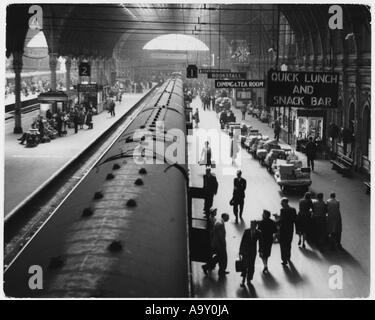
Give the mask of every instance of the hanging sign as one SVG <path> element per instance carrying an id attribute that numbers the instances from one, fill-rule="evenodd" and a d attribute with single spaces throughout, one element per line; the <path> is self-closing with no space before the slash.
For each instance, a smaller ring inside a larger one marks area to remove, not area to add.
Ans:
<path id="1" fill-rule="evenodd" d="M 89 63 L 85 62 L 81 62 L 79 65 L 79 76 L 85 76 L 89 77 L 91 74 L 91 67 Z"/>
<path id="2" fill-rule="evenodd" d="M 310 108 L 324 109 L 337 108 L 339 80 L 339 74 L 330 72 L 287 72 L 271 70 L 268 72 L 267 91 L 267 105 L 271 107 L 283 107 Z"/>
<path id="3" fill-rule="evenodd" d="M 98 90 L 98 88 L 97 84 L 78 84 L 77 87 L 77 91 L 80 92 L 97 92 Z"/>
<path id="4" fill-rule="evenodd" d="M 223 79 L 227 78 L 230 79 L 245 79 L 246 77 L 246 72 L 221 72 L 219 73 L 209 73 L 207 74 L 207 78 L 212 79 Z"/>
<path id="5" fill-rule="evenodd" d="M 264 88 L 264 84 L 265 85 L 263 80 L 215 80 L 215 88 L 219 89 L 222 88 L 243 88 Z"/>
<path id="6" fill-rule="evenodd" d="M 196 65 L 188 65 L 186 73 L 186 77 L 189 78 L 197 78 L 198 76 L 198 69 Z"/>
<path id="7" fill-rule="evenodd" d="M 216 73 L 220 73 L 231 72 L 231 70 L 229 69 L 209 69 L 201 68 L 203 69 L 199 69 L 199 73 L 201 74 Z"/>

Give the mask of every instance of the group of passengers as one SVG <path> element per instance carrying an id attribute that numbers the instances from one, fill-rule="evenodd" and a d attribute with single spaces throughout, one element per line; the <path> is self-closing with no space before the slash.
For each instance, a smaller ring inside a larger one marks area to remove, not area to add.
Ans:
<path id="1" fill-rule="evenodd" d="M 263 210 L 262 220 L 258 221 L 254 220 L 250 221 L 250 228 L 244 231 L 238 253 L 239 258 L 236 263 L 236 271 L 241 272 L 242 279 L 241 286 L 245 286 L 245 279 L 250 286 L 255 270 L 255 263 L 257 255 L 261 258 L 264 266 L 263 273 L 268 275 L 268 260 L 271 255 L 272 248 L 274 243 L 279 243 L 283 268 L 291 264 L 291 250 L 294 231 L 299 235 L 298 245 L 302 250 L 306 250 L 306 239 L 311 244 L 317 246 L 321 251 L 326 249 L 328 244 L 331 249 L 342 249 L 341 243 L 342 221 L 340 210 L 340 203 L 336 198 L 336 194 L 332 192 L 328 200 L 324 202 L 322 193 L 317 194 L 316 199 L 312 199 L 311 193 L 307 193 L 299 202 L 298 215 L 296 209 L 289 205 L 288 198 L 281 198 L 281 208 L 279 214 L 273 214 L 273 219 L 269 210 Z M 217 192 L 219 186 L 215 174 L 211 172 L 211 168 L 207 168 L 203 180 L 203 187 L 206 194 L 204 212 L 208 221 L 211 251 L 209 260 L 202 267 L 205 274 L 214 269 L 217 264 L 219 265 L 219 276 L 222 277 L 229 273 L 227 269 L 227 253 L 225 224 L 229 219 L 229 215 L 224 212 L 219 220 L 216 216 L 217 210 L 212 208 L 213 199 Z M 247 184 L 246 179 L 242 178 L 242 173 L 239 169 L 233 181 L 233 193 L 229 204 L 232 206 L 236 224 L 243 221 L 244 202 Z"/>
<path id="2" fill-rule="evenodd" d="M 91 104 L 86 105 L 82 104 L 80 105 L 76 105 L 67 112 L 65 111 L 59 111 L 53 114 L 49 109 L 46 111 L 45 116 L 41 115 L 38 115 L 31 125 L 28 131 L 26 132 L 18 139 L 22 145 L 26 143 L 26 147 L 34 147 L 41 143 L 49 142 L 58 137 L 65 136 L 68 132 L 68 128 L 73 128 L 75 133 L 78 133 L 78 129 L 83 129 L 85 124 L 88 129 L 93 129 L 93 124 L 92 120 L 93 116 L 97 112 L 95 107 Z"/>

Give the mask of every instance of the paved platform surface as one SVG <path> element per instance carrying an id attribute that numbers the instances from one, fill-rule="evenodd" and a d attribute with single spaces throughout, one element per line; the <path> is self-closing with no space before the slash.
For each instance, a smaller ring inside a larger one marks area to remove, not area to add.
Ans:
<path id="1" fill-rule="evenodd" d="M 292 247 L 292 265 L 285 269 L 281 265 L 279 244 L 274 244 L 269 262 L 270 276 L 262 275 L 263 265 L 261 259 L 257 257 L 252 287 L 240 288 L 241 275 L 235 272 L 235 261 L 238 257 L 239 245 L 245 228 L 248 228 L 251 219 L 261 219 L 263 209 L 267 209 L 272 213 L 279 213 L 282 194 L 272 175 L 246 152 L 241 150 L 241 165 L 235 166 L 218 164 L 213 171 L 216 175 L 219 183 L 219 189 L 214 201 L 214 207 L 218 208 L 218 216 L 225 211 L 231 215 L 226 225 L 227 234 L 228 268 L 230 272 L 225 279 L 218 279 L 217 268 L 206 276 L 201 269 L 202 263 L 192 262 L 194 292 L 196 297 L 213 298 L 315 298 L 365 297 L 369 295 L 370 279 L 370 196 L 366 194 L 361 180 L 357 178 L 345 178 L 332 169 L 328 160 L 316 160 L 316 172 L 312 173 L 312 184 L 310 192 L 323 192 L 326 199 L 331 191 L 335 191 L 340 202 L 343 222 L 342 245 L 346 251 L 340 252 L 329 251 L 321 252 L 308 244 L 306 249 L 300 249 L 297 244 L 298 236 L 294 236 Z M 237 167 L 241 167 L 247 183 L 243 222 L 236 225 L 230 202 L 233 189 L 233 180 Z M 203 111 L 200 99 L 195 99 L 192 103 L 193 109 L 198 108 L 200 113 L 200 128 L 209 129 L 219 129 L 218 119 L 214 111 Z M 335 272 L 334 266 L 340 266 L 343 273 L 343 286 L 341 290 L 333 290 L 329 288 L 330 271 Z M 203 183 L 204 166 L 190 165 L 191 186 L 201 187 Z M 247 114 L 246 122 L 272 138 L 274 130 Z M 193 216 L 202 218 L 203 200 L 193 200 Z M 288 196 L 291 206 L 298 208 L 298 201 L 302 196 L 295 194 Z M 190 143 L 189 148 L 189 158 L 194 157 L 200 150 Z M 299 157 L 306 165 L 306 157 L 298 152 Z M 224 157 L 229 158 L 229 147 L 224 153 Z M 236 110 L 237 119 L 241 119 L 240 112 Z M 229 137 L 223 143 L 229 145 Z M 200 132 L 195 128 L 194 135 Z"/>
<path id="2" fill-rule="evenodd" d="M 87 147 L 117 120 L 141 99 L 148 91 L 141 94 L 124 94 L 121 103 L 116 102 L 116 117 L 111 117 L 109 113 L 105 111 L 93 117 L 93 130 L 88 130 L 86 126 L 75 134 L 73 129 L 68 129 L 68 134 L 64 137 L 59 137 L 49 143 L 40 144 L 34 148 L 26 148 L 25 145 L 20 145 L 17 139 L 21 136 L 13 134 L 14 120 L 12 119 L 5 122 L 5 138 L 4 145 L 5 153 L 4 157 L 5 169 L 4 178 L 5 184 L 4 213 L 6 217 L 16 206 L 30 195 L 36 189 L 46 181 L 56 172 L 79 154 Z M 39 113 L 34 111 L 32 114 L 23 115 L 22 124 L 25 131 L 30 126 L 32 119 Z"/>

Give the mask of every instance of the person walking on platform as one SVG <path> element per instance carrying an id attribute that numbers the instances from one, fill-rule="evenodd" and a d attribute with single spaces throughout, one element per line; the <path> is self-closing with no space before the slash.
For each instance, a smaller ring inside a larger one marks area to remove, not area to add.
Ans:
<path id="1" fill-rule="evenodd" d="M 200 121 L 199 116 L 198 108 L 196 108 L 196 110 L 194 114 L 193 115 L 193 119 L 195 122 L 195 128 L 198 128 L 198 125 Z"/>
<path id="2" fill-rule="evenodd" d="M 268 273 L 268 258 L 270 257 L 273 243 L 273 237 L 277 232 L 276 222 L 270 219 L 271 213 L 267 210 L 263 210 L 263 219 L 258 223 L 258 228 L 261 232 L 260 246 L 259 251 L 260 256 L 262 259 L 264 267 L 263 272 L 264 274 Z"/>
<path id="3" fill-rule="evenodd" d="M 285 266 L 290 262 L 291 254 L 291 244 L 293 239 L 294 227 L 296 220 L 296 212 L 295 208 L 290 207 L 288 202 L 290 201 L 286 198 L 281 199 L 281 205 L 282 207 L 280 211 L 279 224 L 279 240 L 281 253 L 282 265 Z"/>
<path id="4" fill-rule="evenodd" d="M 56 117 L 56 128 L 58 132 L 58 136 L 61 137 L 62 135 L 62 130 L 63 122 L 61 113 L 58 113 Z"/>
<path id="5" fill-rule="evenodd" d="M 308 166 L 313 172 L 314 170 L 314 162 L 317 150 L 316 143 L 314 142 L 312 137 L 309 137 L 309 141 L 306 145 L 307 167 Z"/>
<path id="6" fill-rule="evenodd" d="M 203 177 L 203 188 L 205 193 L 204 212 L 207 216 L 208 215 L 213 203 L 213 199 L 214 197 L 217 193 L 218 187 L 218 183 L 216 177 L 211 173 L 211 169 L 210 168 L 206 168 L 206 173 Z"/>
<path id="7" fill-rule="evenodd" d="M 228 122 L 229 112 L 224 111 L 222 112 L 221 112 L 219 120 L 220 121 L 221 129 L 224 129 L 227 122 Z"/>
<path id="8" fill-rule="evenodd" d="M 215 110 L 215 107 L 216 99 L 214 95 L 212 95 L 211 98 L 211 110 Z"/>
<path id="9" fill-rule="evenodd" d="M 226 271 L 227 265 L 227 257 L 226 240 L 226 236 L 225 223 L 229 220 L 229 216 L 227 213 L 223 213 L 220 220 L 215 221 L 213 230 L 212 241 L 214 254 L 210 260 L 207 264 L 201 267 L 206 275 L 208 270 L 213 270 L 216 266 L 216 264 L 219 264 L 219 277 L 223 277 L 230 272 Z"/>
<path id="10" fill-rule="evenodd" d="M 257 244 L 261 238 L 261 231 L 257 230 L 257 221 L 254 220 L 250 222 L 250 228 L 245 230 L 241 241 L 239 253 L 241 259 L 243 264 L 243 270 L 241 274 L 242 278 L 241 287 L 244 287 L 246 278 L 247 278 L 247 284 L 250 285 L 253 278 L 254 273 L 255 269 L 255 262 L 257 254 Z"/>
<path id="11" fill-rule="evenodd" d="M 274 140 L 275 138 L 278 142 L 280 137 L 281 128 L 279 120 L 276 120 L 274 124 Z"/>
<path id="12" fill-rule="evenodd" d="M 311 198 L 311 194 L 310 192 L 306 192 L 304 196 L 299 202 L 299 210 L 297 218 L 296 228 L 296 232 L 299 236 L 299 238 L 298 245 L 305 249 L 306 248 L 305 243 L 306 240 L 308 235 L 311 234 L 311 211 L 313 208 L 313 204 Z"/>
<path id="13" fill-rule="evenodd" d="M 88 109 L 86 116 L 86 124 L 88 127 L 88 129 L 93 129 L 92 116 L 92 110 L 90 109 Z"/>
<path id="14" fill-rule="evenodd" d="M 210 263 L 213 256 L 215 254 L 214 249 L 214 227 L 217 220 L 217 210 L 216 208 L 214 209 L 210 209 L 210 211 L 207 220 L 207 229 L 209 233 L 210 249 L 209 260 L 206 264 L 202 265 L 202 268 L 205 273 L 207 273 L 207 269 L 208 271 L 210 265 L 208 264 Z"/>
<path id="15" fill-rule="evenodd" d="M 235 222 L 237 225 L 238 221 L 238 213 L 241 220 L 242 220 L 242 217 L 244 205 L 245 191 L 247 186 L 247 182 L 246 181 L 242 176 L 242 172 L 241 170 L 237 170 L 237 177 L 235 178 L 234 179 L 233 183 L 234 187 L 233 192 L 233 196 L 231 201 L 233 204 L 233 212 L 235 216 Z"/>
<path id="16" fill-rule="evenodd" d="M 246 117 L 247 107 L 245 103 L 241 108 L 242 118 L 242 120 L 245 120 Z"/>
<path id="17" fill-rule="evenodd" d="M 111 116 L 115 117 L 115 101 L 114 103 L 113 99 L 110 100 L 109 109 Z"/>
<path id="18" fill-rule="evenodd" d="M 205 144 L 205 146 L 202 151 L 201 155 L 201 159 L 200 163 L 201 165 L 205 165 L 207 167 L 211 167 L 212 163 L 211 161 L 212 155 L 212 151 L 208 141 L 206 141 Z"/>
<path id="19" fill-rule="evenodd" d="M 78 109 L 76 107 L 73 113 L 73 119 L 75 134 L 78 133 L 79 117 Z"/>
<path id="20" fill-rule="evenodd" d="M 238 154 L 240 150 L 239 141 L 238 136 L 239 136 L 237 132 L 233 132 L 233 134 L 230 134 L 230 157 L 232 160 L 232 166 L 236 166 L 236 161 Z"/>
<path id="21" fill-rule="evenodd" d="M 81 106 L 78 112 L 79 122 L 80 129 L 83 129 L 84 121 L 85 117 L 84 108 L 85 107 Z"/>
<path id="22" fill-rule="evenodd" d="M 342 249 L 341 241 L 342 227 L 342 219 L 340 209 L 340 202 L 336 198 L 336 193 L 330 193 L 330 199 L 327 200 L 327 231 L 331 245 L 336 248 Z"/>
<path id="23" fill-rule="evenodd" d="M 319 247 L 323 246 L 326 239 L 326 235 L 327 213 L 327 205 L 323 199 L 323 193 L 318 193 L 317 195 L 317 199 L 313 201 L 313 209 L 312 207 L 313 213 L 312 217 L 313 223 L 313 234 L 314 240 Z"/>

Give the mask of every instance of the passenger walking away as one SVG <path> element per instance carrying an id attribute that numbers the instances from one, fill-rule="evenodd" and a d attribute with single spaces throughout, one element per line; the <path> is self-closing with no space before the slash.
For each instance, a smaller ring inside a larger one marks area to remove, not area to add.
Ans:
<path id="1" fill-rule="evenodd" d="M 115 102 L 111 99 L 110 103 L 110 107 L 109 108 L 111 116 L 115 117 Z"/>
<path id="2" fill-rule="evenodd" d="M 206 168 L 206 173 L 203 177 L 203 188 L 205 193 L 204 212 L 206 215 L 210 213 L 209 212 L 212 206 L 214 197 L 217 193 L 218 187 L 218 183 L 216 177 L 211 173 L 211 169 L 210 168 Z"/>
<path id="3" fill-rule="evenodd" d="M 233 196 L 231 202 L 233 205 L 233 212 L 235 216 L 235 222 L 238 223 L 238 212 L 241 220 L 242 218 L 243 211 L 244 205 L 245 191 L 247 186 L 247 182 L 246 181 L 242 176 L 242 172 L 241 170 L 237 170 L 237 177 L 235 178 L 234 179 L 233 183 L 234 187 L 233 192 Z"/>
<path id="4" fill-rule="evenodd" d="M 246 229 L 243 235 L 240 246 L 239 254 L 243 264 L 243 269 L 241 275 L 243 279 L 241 285 L 243 287 L 245 283 L 247 277 L 247 284 L 250 285 L 253 278 L 255 267 L 255 262 L 257 254 L 257 244 L 261 237 L 261 232 L 257 228 L 257 221 L 254 220 L 250 222 L 250 229 Z"/>
<path id="5" fill-rule="evenodd" d="M 299 236 L 299 238 L 298 245 L 305 249 L 306 247 L 305 242 L 309 234 L 310 236 L 311 234 L 311 217 L 313 206 L 313 204 L 311 198 L 311 194 L 310 192 L 306 192 L 304 196 L 299 202 L 299 210 L 297 218 L 296 228 L 296 232 Z"/>
<path id="6" fill-rule="evenodd" d="M 217 220 L 217 210 L 216 208 L 214 209 L 210 209 L 209 214 L 207 220 L 207 229 L 209 233 L 210 248 L 209 259 L 206 264 L 202 265 L 202 268 L 205 274 L 207 274 L 208 267 L 214 254 L 215 254 L 214 247 L 214 227 Z"/>
<path id="7" fill-rule="evenodd" d="M 287 198 L 282 198 L 281 203 L 282 207 L 280 211 L 279 224 L 279 240 L 281 253 L 282 265 L 285 266 L 290 262 L 291 256 L 291 244 L 293 239 L 294 227 L 296 220 L 296 216 L 297 216 L 295 208 L 290 207 L 288 202 L 289 202 Z"/>
<path id="8" fill-rule="evenodd" d="M 241 107 L 242 119 L 243 120 L 245 120 L 246 117 L 247 107 L 248 106 L 244 105 Z"/>
<path id="9" fill-rule="evenodd" d="M 88 129 L 93 129 L 92 114 L 92 110 L 90 109 L 88 109 L 86 116 L 86 124 L 88 127 Z"/>
<path id="10" fill-rule="evenodd" d="M 77 108 L 75 108 L 73 114 L 73 119 L 75 134 L 78 133 L 79 118 L 79 114 Z"/>
<path id="11" fill-rule="evenodd" d="M 315 141 L 314 143 L 312 137 L 309 137 L 309 141 L 306 145 L 307 167 L 308 166 L 313 172 L 314 170 L 314 162 L 316 154 L 316 149 L 317 149 Z"/>
<path id="12" fill-rule="evenodd" d="M 342 249 L 341 241 L 342 227 L 342 219 L 340 209 L 340 202 L 336 198 L 336 193 L 330 193 L 330 199 L 327 200 L 327 231 L 330 243 L 333 248 Z"/>
<path id="13" fill-rule="evenodd" d="M 231 135 L 230 136 L 230 157 L 232 160 L 232 166 L 236 166 L 236 161 L 240 148 L 239 143 L 238 136 L 237 132 L 235 132 Z"/>
<path id="14" fill-rule="evenodd" d="M 281 128 L 279 120 L 276 120 L 274 124 L 274 140 L 275 138 L 278 142 L 280 137 Z"/>
<path id="15" fill-rule="evenodd" d="M 212 270 L 216 267 L 216 264 L 219 264 L 219 277 L 222 277 L 229 273 L 226 269 L 227 267 L 227 257 L 226 240 L 226 236 L 225 223 L 229 220 L 229 216 L 226 212 L 221 215 L 221 219 L 215 221 L 212 238 L 213 240 L 213 248 L 214 254 L 211 259 L 207 264 L 202 266 L 203 271 L 207 274 L 207 271 Z"/>
<path id="16" fill-rule="evenodd" d="M 271 214 L 268 210 L 263 210 L 263 219 L 258 223 L 258 228 L 261 232 L 261 236 L 259 246 L 259 253 L 264 265 L 263 273 L 266 274 L 268 273 L 268 258 L 270 257 L 273 243 L 274 236 L 277 232 L 276 222 L 270 218 Z"/>
<path id="17" fill-rule="evenodd" d="M 62 114 L 60 113 L 58 113 L 56 117 L 56 128 L 58 132 L 58 136 L 61 137 L 62 135 L 62 129 L 63 123 Z"/>
<path id="18" fill-rule="evenodd" d="M 194 114 L 193 115 L 193 119 L 195 122 L 195 128 L 198 128 L 198 125 L 200 121 L 199 116 L 198 108 L 196 108 L 196 110 Z"/>
<path id="19" fill-rule="evenodd" d="M 312 214 L 313 222 L 313 234 L 314 240 L 317 246 L 319 246 L 322 250 L 322 246 L 324 245 L 326 238 L 327 210 L 327 205 L 323 199 L 323 193 L 318 193 L 317 195 L 317 199 L 313 201 L 313 216 Z"/>
<path id="20" fill-rule="evenodd" d="M 206 165 L 206 167 L 211 167 L 212 163 L 211 161 L 212 157 L 212 151 L 208 141 L 206 141 L 205 144 L 205 146 L 202 151 L 201 156 L 200 164 L 202 165 Z"/>

